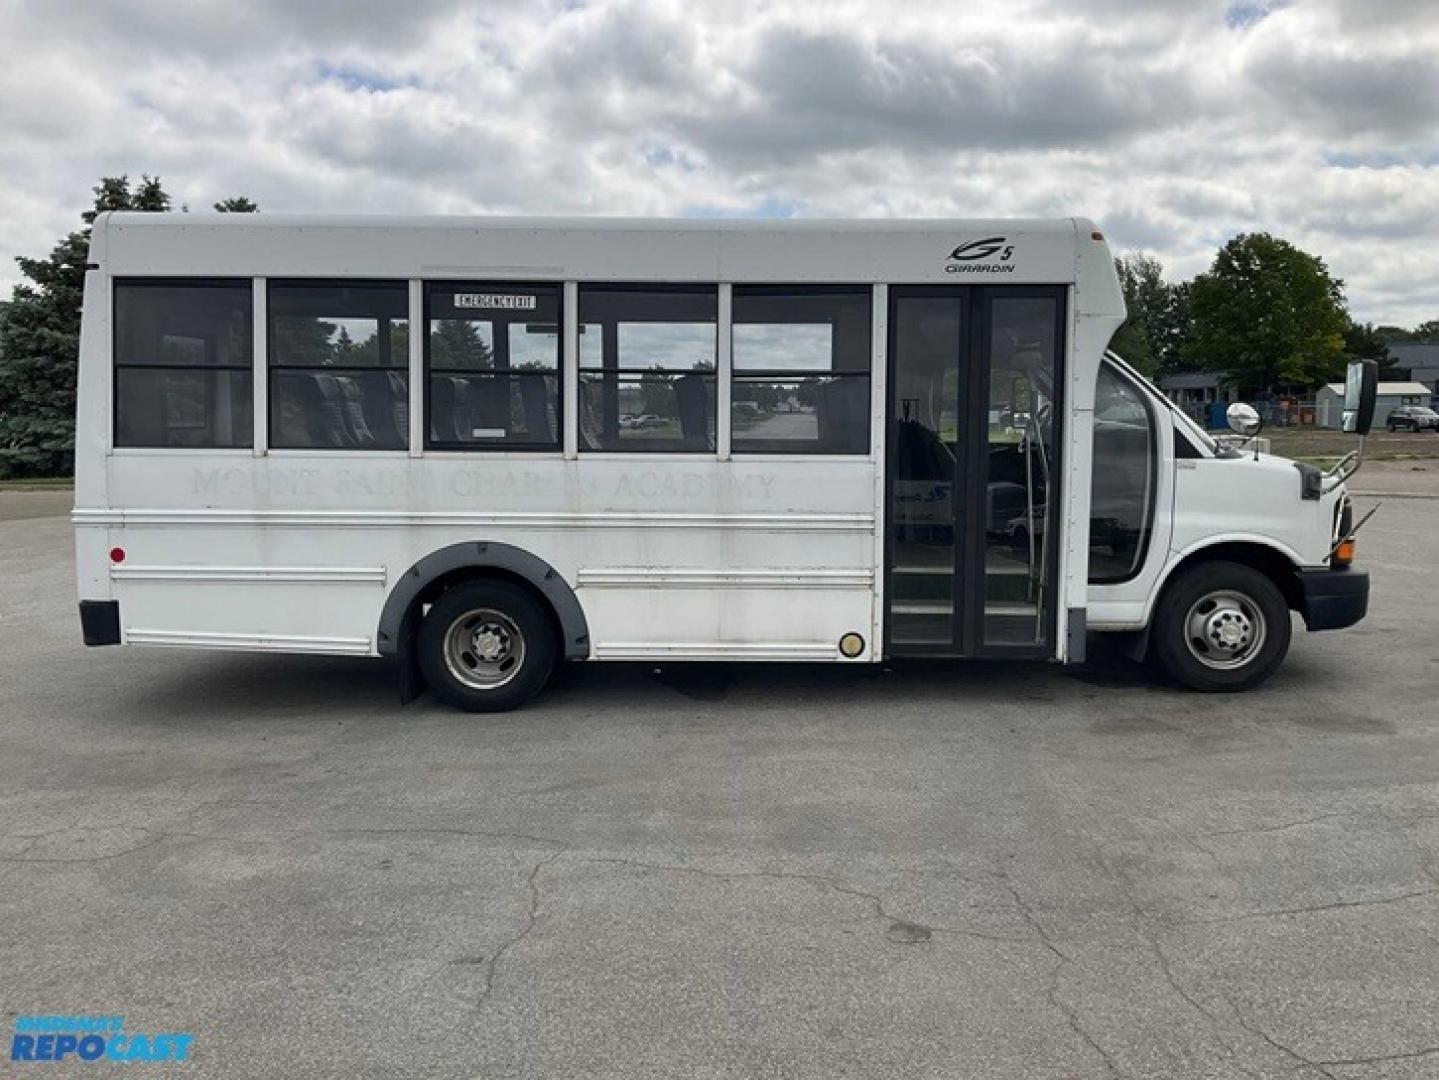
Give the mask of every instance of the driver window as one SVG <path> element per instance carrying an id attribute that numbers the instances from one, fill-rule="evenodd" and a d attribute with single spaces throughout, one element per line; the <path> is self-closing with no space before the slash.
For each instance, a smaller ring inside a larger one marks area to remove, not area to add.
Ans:
<path id="1" fill-rule="evenodd" d="M 1097 584 L 1119 583 L 1135 577 L 1142 565 L 1152 524 L 1156 467 L 1155 421 L 1139 390 L 1107 363 L 1099 371 L 1094 410 L 1093 465 L 1090 512 L 1089 582 Z"/>

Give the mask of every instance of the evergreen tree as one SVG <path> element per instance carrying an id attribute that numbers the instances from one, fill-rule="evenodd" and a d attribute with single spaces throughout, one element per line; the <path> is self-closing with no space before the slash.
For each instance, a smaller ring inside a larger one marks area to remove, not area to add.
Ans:
<path id="1" fill-rule="evenodd" d="M 86 227 L 66 235 L 45 259 L 20 258 L 16 259 L 28 283 L 17 284 L 0 333 L 0 475 L 53 475 L 69 473 L 72 465 L 76 375 L 81 306 L 91 227 L 98 213 L 113 210 L 165 211 L 171 203 L 158 178 L 146 176 L 132 189 L 127 176 L 104 178 L 94 189 L 94 207 L 82 215 Z"/>
<path id="2" fill-rule="evenodd" d="M 480 334 L 478 322 L 473 320 L 447 318 L 433 320 L 430 338 L 430 362 L 433 369 L 440 370 L 483 370 L 493 368 L 493 353 Z"/>
<path id="3" fill-rule="evenodd" d="M 351 336 L 347 327 L 341 324 L 338 335 L 332 341 L 330 362 L 340 366 L 353 366 L 355 362 L 355 355 L 358 350 Z"/>

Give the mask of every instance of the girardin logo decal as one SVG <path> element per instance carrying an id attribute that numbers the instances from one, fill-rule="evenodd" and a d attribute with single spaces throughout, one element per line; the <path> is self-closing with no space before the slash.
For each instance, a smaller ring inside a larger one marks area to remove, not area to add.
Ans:
<path id="1" fill-rule="evenodd" d="M 983 274 L 1014 273 L 1015 267 L 1010 261 L 1015 250 L 1002 235 L 968 242 L 957 247 L 951 253 L 945 269 L 947 273 L 979 273 Z"/>

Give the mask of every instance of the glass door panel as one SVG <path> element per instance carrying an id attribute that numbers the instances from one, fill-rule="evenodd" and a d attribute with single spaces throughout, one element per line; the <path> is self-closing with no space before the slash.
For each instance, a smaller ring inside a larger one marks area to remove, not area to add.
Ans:
<path id="1" fill-rule="evenodd" d="M 959 290 L 894 290 L 892 294 L 889 459 L 889 530 L 888 637 L 897 651 L 954 651 L 959 635 L 962 592 L 956 582 L 962 486 L 957 484 L 965 428 L 960 411 L 964 330 L 964 294 Z"/>
<path id="2" fill-rule="evenodd" d="M 1048 644 L 1053 534 L 1048 515 L 1051 493 L 1055 494 L 1055 389 L 1060 301 L 1056 296 L 1006 296 L 995 290 L 988 294 L 986 442 L 981 461 L 984 470 L 983 643 L 1000 646 L 1044 646 Z"/>

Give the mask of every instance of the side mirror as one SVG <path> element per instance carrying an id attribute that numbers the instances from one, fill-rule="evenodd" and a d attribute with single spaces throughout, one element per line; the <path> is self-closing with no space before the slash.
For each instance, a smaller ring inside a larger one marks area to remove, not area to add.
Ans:
<path id="1" fill-rule="evenodd" d="M 1250 405 L 1240 402 L 1236 402 L 1228 406 L 1226 413 L 1226 419 L 1229 426 L 1234 432 L 1246 438 L 1250 438 L 1258 434 L 1262 426 L 1262 421 L 1257 411 Z"/>
<path id="2" fill-rule="evenodd" d="M 1342 416 L 1342 430 L 1348 433 L 1367 435 L 1372 426 L 1377 394 L 1378 376 L 1378 364 L 1372 360 L 1356 360 L 1348 365 L 1346 377 L 1344 405 Z"/>

